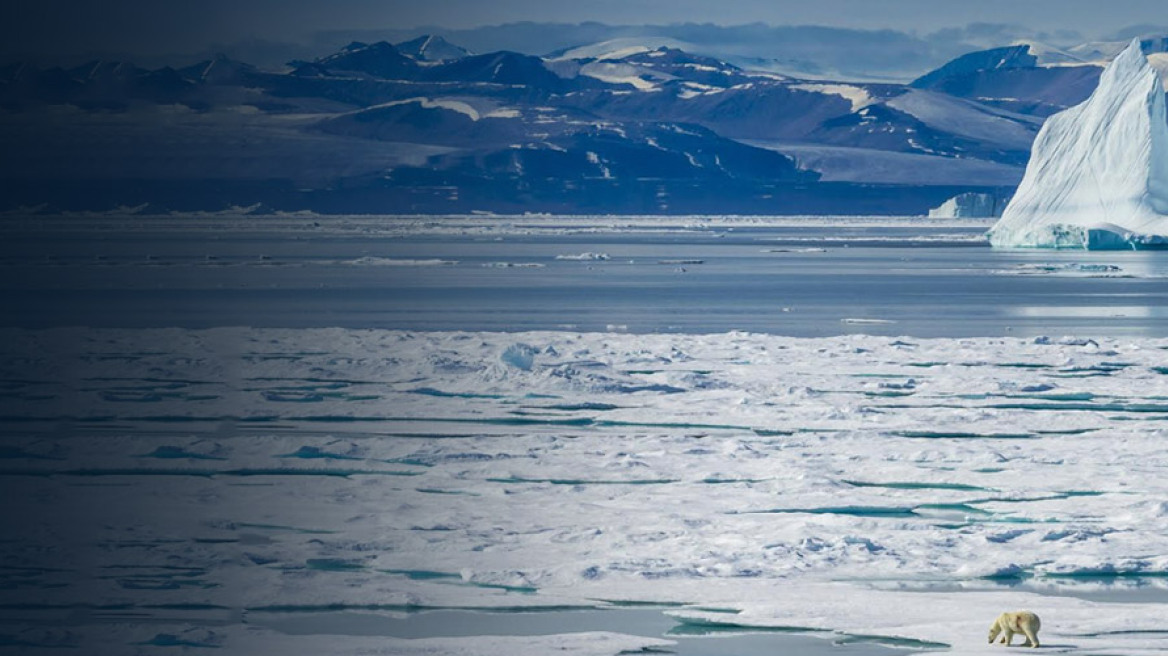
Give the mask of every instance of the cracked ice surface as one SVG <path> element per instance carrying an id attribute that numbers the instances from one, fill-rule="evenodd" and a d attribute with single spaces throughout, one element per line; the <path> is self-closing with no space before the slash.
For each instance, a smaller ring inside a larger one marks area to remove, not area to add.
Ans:
<path id="1" fill-rule="evenodd" d="M 851 635 L 890 636 L 980 654 L 990 620 L 1001 610 L 1027 606 L 1044 617 L 1043 643 L 1054 650 L 1112 654 L 1163 652 L 1162 604 L 1102 602 L 1034 594 L 1034 590 L 1126 581 L 1151 587 L 1168 572 L 1168 445 L 1168 341 L 1153 339 L 919 339 L 860 336 L 802 339 L 750 334 L 407 333 L 398 331 L 242 329 L 118 330 L 0 331 L 0 416 L 5 434 L 0 461 L 6 527 L 0 601 L 6 608 L 180 608 L 251 614 L 334 608 L 396 613 L 432 607 L 567 608 L 631 600 L 689 604 L 675 613 L 689 621 L 820 629 Z M 435 644 L 409 643 L 421 653 L 514 653 L 515 643 L 433 638 Z M 650 639 L 614 636 L 611 644 L 561 636 L 529 639 L 531 645 L 576 641 L 579 653 L 608 653 L 657 644 Z M 213 630 L 215 645 L 255 653 L 257 641 L 286 642 L 254 628 Z M 992 588 L 990 580 L 1027 580 L 1030 592 Z M 954 589 L 918 591 L 913 585 L 940 582 Z"/>

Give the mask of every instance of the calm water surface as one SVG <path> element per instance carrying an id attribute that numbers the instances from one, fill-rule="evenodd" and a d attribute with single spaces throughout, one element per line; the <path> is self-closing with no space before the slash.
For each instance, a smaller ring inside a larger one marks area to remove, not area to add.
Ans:
<path id="1" fill-rule="evenodd" d="M 824 632 L 817 634 L 784 630 L 702 627 L 680 624 L 658 609 L 615 608 L 610 609 L 531 612 L 481 612 L 461 610 L 440 610 L 415 613 L 400 617 L 351 612 L 301 614 L 294 618 L 274 616 L 257 616 L 250 622 L 291 635 L 325 634 L 417 638 L 444 636 L 507 635 L 521 636 L 565 634 L 585 632 L 611 632 L 667 639 L 675 642 L 667 651 L 678 656 L 898 656 L 911 653 L 906 647 L 921 648 L 919 643 L 900 644 L 894 639 L 886 639 L 887 643 L 873 642 L 873 638 L 851 637 Z"/>
<path id="2" fill-rule="evenodd" d="M 1095 252 L 995 251 L 972 239 L 984 229 L 818 226 L 727 230 L 663 229 L 652 233 L 582 234 L 394 236 L 261 230 L 9 231 L 0 245 L 0 325 L 32 327 L 71 325 L 133 327 L 246 325 L 268 327 L 339 327 L 427 330 L 613 330 L 705 333 L 741 330 L 800 336 L 820 336 L 858 332 L 919 337 L 1054 334 L 1156 335 L 1168 314 L 1168 252 Z M 604 260 L 556 259 L 586 253 L 603 254 Z"/>

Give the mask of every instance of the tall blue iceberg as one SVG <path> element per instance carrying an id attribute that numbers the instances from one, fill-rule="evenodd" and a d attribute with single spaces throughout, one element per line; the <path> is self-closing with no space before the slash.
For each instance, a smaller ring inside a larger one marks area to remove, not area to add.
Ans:
<path id="1" fill-rule="evenodd" d="M 1097 89 L 1086 101 L 1049 118 L 1037 136 L 1023 181 L 988 237 L 994 247 L 1116 249 L 1168 247 L 1168 120 L 1165 105 L 1165 93 L 1160 79 L 1143 54 L 1136 39 L 1104 70 Z"/>

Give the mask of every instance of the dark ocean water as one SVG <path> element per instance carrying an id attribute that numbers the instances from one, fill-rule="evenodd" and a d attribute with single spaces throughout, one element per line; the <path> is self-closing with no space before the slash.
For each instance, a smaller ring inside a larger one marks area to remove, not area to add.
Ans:
<path id="1" fill-rule="evenodd" d="M 853 227 L 836 225 L 725 230 L 666 227 L 654 232 L 551 232 L 541 234 L 359 235 L 322 231 L 181 229 L 8 231 L 0 246 L 0 325 L 30 327 L 81 325 L 107 327 L 217 326 L 390 328 L 416 330 L 555 330 L 706 333 L 739 330 L 799 336 L 820 336 L 857 332 L 926 337 L 1055 334 L 1102 335 L 1157 335 L 1168 316 L 1168 252 L 995 251 L 974 238 L 985 228 Z M 600 260 L 556 259 L 587 253 L 608 257 Z"/>

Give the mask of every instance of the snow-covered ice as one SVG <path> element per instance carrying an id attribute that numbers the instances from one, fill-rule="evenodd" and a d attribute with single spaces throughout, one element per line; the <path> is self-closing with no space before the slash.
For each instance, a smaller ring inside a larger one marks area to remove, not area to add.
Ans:
<path id="1" fill-rule="evenodd" d="M 587 252 L 576 254 L 561 254 L 556 256 L 556 260 L 590 261 L 606 261 L 610 259 L 610 257 L 607 253 Z"/>
<path id="2" fill-rule="evenodd" d="M 407 267 L 450 266 L 457 264 L 456 261 L 436 259 L 412 259 L 390 258 L 366 256 L 343 262 L 346 264 L 356 266 L 374 266 Z"/>
<path id="3" fill-rule="evenodd" d="M 1087 101 L 1049 118 L 1037 137 L 1023 182 L 999 221 L 990 231 L 990 241 L 996 247 L 1127 248 L 1168 245 L 1168 118 L 1165 111 L 1165 95 L 1159 76 L 1143 55 L 1138 38 L 1104 70 L 1098 87 Z"/>
<path id="4" fill-rule="evenodd" d="M 1167 415 L 1168 343 L 1164 339 L 1044 338 L 917 339 L 862 336 L 804 339 L 753 334 L 665 335 L 554 332 L 476 333 L 222 328 L 209 330 L 0 330 L 0 416 L 7 436 L 1 454 L 6 489 L 18 491 L 0 512 L 11 532 L 0 603 L 35 608 L 112 607 L 148 615 L 160 609 L 251 615 L 346 608 L 391 613 L 430 608 L 568 608 L 631 601 L 676 603 L 679 621 L 717 625 L 801 627 L 843 640 L 855 635 L 960 654 L 989 653 L 984 630 L 1000 610 L 1027 606 L 1042 615 L 1044 649 L 1091 654 L 1162 654 L 1165 625 L 1161 604 L 1132 601 L 1120 604 L 1039 594 L 1042 590 L 1156 588 L 1168 571 Z M 505 653 L 565 647 L 586 655 L 661 645 L 650 639 L 611 635 L 603 639 L 551 637 L 336 643 L 337 653 Z M 123 642 L 210 641 L 235 653 L 261 653 L 290 643 L 258 628 L 199 629 L 138 624 Z"/>

